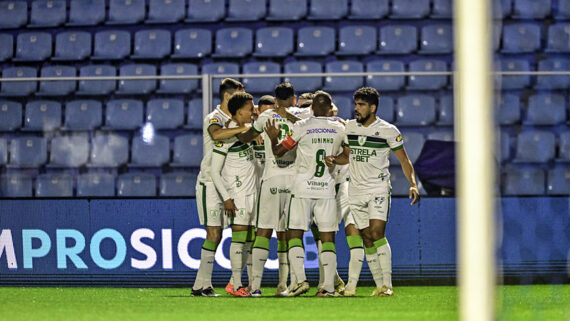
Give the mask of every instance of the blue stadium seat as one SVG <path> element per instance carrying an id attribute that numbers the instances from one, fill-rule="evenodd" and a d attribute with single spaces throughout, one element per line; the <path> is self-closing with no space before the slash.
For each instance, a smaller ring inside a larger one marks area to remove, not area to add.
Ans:
<path id="1" fill-rule="evenodd" d="M 189 0 L 187 13 L 187 17 L 186 22 L 215 22 L 223 19 L 226 13 L 225 10 L 225 0 Z"/>
<path id="2" fill-rule="evenodd" d="M 432 76 L 415 75 L 409 76 L 408 83 L 408 89 L 417 90 L 437 90 L 442 88 L 447 85 L 447 76 Z M 439 60 L 431 60 L 423 59 L 410 62 L 409 67 L 409 72 L 443 72 L 447 71 L 447 65 L 445 61 Z"/>
<path id="3" fill-rule="evenodd" d="M 225 20 L 228 21 L 258 21 L 263 19 L 266 15 L 266 0 L 229 0 L 228 14 Z"/>
<path id="4" fill-rule="evenodd" d="M 415 52 L 418 47 L 418 36 L 416 27 L 409 25 L 387 25 L 387 26 L 380 28 L 380 38 L 378 54 L 409 54 Z"/>
<path id="5" fill-rule="evenodd" d="M 548 169 L 547 188 L 547 195 L 560 195 L 567 196 L 570 189 L 570 168 L 566 166 L 557 166 L 549 170 Z"/>
<path id="6" fill-rule="evenodd" d="M 131 54 L 131 37 L 129 31 L 110 30 L 108 31 L 100 31 L 95 34 L 93 59 L 106 60 L 122 60 Z"/>
<path id="7" fill-rule="evenodd" d="M 201 74 L 213 74 L 211 75 L 220 74 L 239 74 L 239 66 L 237 63 L 225 62 L 216 62 L 214 63 L 209 63 L 202 65 Z M 219 88 L 222 79 L 216 78 L 218 79 L 213 79 L 212 84 L 212 88 Z"/>
<path id="8" fill-rule="evenodd" d="M 169 162 L 170 158 L 170 143 L 168 137 L 156 133 L 150 137 L 146 137 L 143 135 L 138 135 L 133 138 L 131 149 L 131 162 L 128 166 L 135 167 L 159 167 Z"/>
<path id="9" fill-rule="evenodd" d="M 521 132 L 517 137 L 515 162 L 544 163 L 554 159 L 555 155 L 555 136 L 553 132 L 534 130 L 527 130 Z"/>
<path id="10" fill-rule="evenodd" d="M 202 99 L 194 99 L 188 102 L 188 106 L 187 119 L 186 123 L 185 128 L 192 129 L 202 129 L 203 123 L 202 125 L 203 119 L 203 112 Z"/>
<path id="11" fill-rule="evenodd" d="M 65 106 L 65 114 L 64 127 L 66 130 L 81 131 L 89 131 L 101 126 L 102 122 L 102 104 L 100 101 L 92 100 L 74 100 L 72 101 L 68 101 Z"/>
<path id="12" fill-rule="evenodd" d="M 4 96 L 28 96 L 36 91 L 37 86 L 37 82 L 33 81 L 26 81 L 22 82 L 2 82 L 1 94 Z M 7 67 L 2 72 L 2 78 L 22 78 L 37 77 L 37 70 L 32 67 Z"/>
<path id="13" fill-rule="evenodd" d="M 156 79 L 148 79 L 146 80 L 119 80 L 119 88 L 117 93 L 124 94 L 147 94 L 153 92 L 156 88 Z M 120 67 L 120 76 L 156 76 L 156 68 L 154 65 L 146 64 L 128 64 Z"/>
<path id="14" fill-rule="evenodd" d="M 284 74 L 297 73 L 322 73 L 323 71 L 322 65 L 318 62 L 314 61 L 294 61 L 285 63 L 284 68 Z M 313 92 L 317 90 L 322 88 L 322 77 L 286 77 L 285 80 L 294 84 L 297 91 L 304 92 Z"/>
<path id="15" fill-rule="evenodd" d="M 146 121 L 152 123 L 155 130 L 166 129 L 175 129 L 183 125 L 184 119 L 184 102 L 180 99 L 167 99 L 155 98 L 157 99 L 152 99 L 147 102 L 146 117 Z"/>
<path id="16" fill-rule="evenodd" d="M 129 155 L 129 142 L 126 137 L 112 133 L 96 133 L 91 141 L 90 161 L 89 166 L 92 167 L 117 167 L 127 163 Z"/>
<path id="17" fill-rule="evenodd" d="M 0 4 L 0 29 L 12 29 L 19 28 L 26 24 L 28 20 L 28 6 L 26 1 L 2 1 Z"/>
<path id="18" fill-rule="evenodd" d="M 8 144 L 7 139 L 3 138 L 0 138 L 0 165 L 4 165 L 7 164 L 8 160 Z"/>
<path id="19" fill-rule="evenodd" d="M 112 129 L 123 130 L 133 130 L 138 128 L 142 125 L 144 116 L 143 115 L 143 104 L 140 100 L 126 99 L 120 99 L 116 100 L 111 100 L 106 103 L 105 123 L 105 127 Z"/>
<path id="20" fill-rule="evenodd" d="M 550 15 L 551 11 L 551 0 L 513 0 L 513 12 L 512 17 L 519 19 L 543 19 Z"/>
<path id="21" fill-rule="evenodd" d="M 300 20 L 304 18 L 307 14 L 307 0 L 269 0 L 269 13 L 265 20 L 274 21 L 291 21 Z"/>
<path id="22" fill-rule="evenodd" d="M 33 192 L 33 188 L 32 177 L 28 175 L 17 173 L 9 173 L 0 177 L 0 197 L 32 197 Z"/>
<path id="23" fill-rule="evenodd" d="M 38 95 L 51 96 L 64 96 L 70 94 L 76 90 L 76 81 L 41 81 L 40 84 Z M 59 66 L 54 65 L 42 68 L 41 73 L 41 77 L 59 78 L 62 77 L 76 77 L 77 70 L 71 66 Z"/>
<path id="24" fill-rule="evenodd" d="M 45 174 L 41 174 L 36 177 L 35 188 L 35 197 L 73 197 L 73 178 L 70 174 L 50 173 Z"/>
<path id="25" fill-rule="evenodd" d="M 241 28 L 224 28 L 216 31 L 216 44 L 214 57 L 228 57 L 239 58 L 244 57 L 252 53 L 253 43 L 253 34 L 251 29 Z"/>
<path id="26" fill-rule="evenodd" d="M 570 162 L 570 131 L 565 131 L 560 134 L 559 139 L 559 152 L 557 160 L 565 162 Z"/>
<path id="27" fill-rule="evenodd" d="M 159 93 L 173 93 L 186 94 L 190 93 L 194 91 L 198 88 L 199 83 L 199 79 L 171 80 L 163 79 L 159 81 L 160 88 L 156 91 Z M 194 76 L 198 75 L 198 70 L 197 66 L 193 64 L 183 63 L 176 63 L 172 64 L 166 64 L 161 66 L 161 76 Z"/>
<path id="28" fill-rule="evenodd" d="M 419 156 L 423 147 L 425 139 L 422 133 L 416 132 L 412 132 L 405 130 L 401 132 L 403 139 L 405 148 L 410 160 L 414 163 Z M 391 164 L 399 164 L 398 160 L 394 153 L 391 153 L 389 159 Z"/>
<path id="29" fill-rule="evenodd" d="M 13 36 L 9 34 L 0 34 L 0 62 L 3 62 L 8 60 L 12 58 L 14 53 L 14 43 Z"/>
<path id="30" fill-rule="evenodd" d="M 526 120 L 522 124 L 537 125 L 556 125 L 564 123 L 566 120 L 567 113 L 566 108 L 566 101 L 564 96 L 560 94 L 548 93 L 538 93 L 540 94 L 535 94 L 529 97 Z"/>
<path id="31" fill-rule="evenodd" d="M 570 18 L 570 0 L 558 0 L 558 4 L 554 9 L 554 19 L 565 20 L 569 20 Z"/>
<path id="32" fill-rule="evenodd" d="M 389 10 L 389 5 L 388 0 L 352 0 L 351 3 L 349 19 L 362 20 L 371 20 L 380 19 L 384 17 L 388 14 Z"/>
<path id="33" fill-rule="evenodd" d="M 506 75 L 504 76 L 498 76 L 497 79 L 498 82 L 495 86 L 496 89 L 522 89 L 526 87 L 530 86 L 531 79 L 530 75 Z M 500 62 L 500 71 L 509 71 L 526 72 L 530 71 L 530 66 L 529 62 L 525 59 L 511 58 L 503 58 Z"/>
<path id="34" fill-rule="evenodd" d="M 338 110 L 338 114 L 337 116 L 343 119 L 352 119 L 352 114 L 354 109 L 353 107 L 352 98 L 344 95 L 335 95 L 333 98 L 333 103 L 337 106 Z"/>
<path id="35" fill-rule="evenodd" d="M 400 126 L 424 126 L 433 124 L 435 121 L 436 110 L 435 109 L 435 100 L 433 96 L 414 94 L 408 94 L 397 99 L 396 114 L 397 124 Z"/>
<path id="36" fill-rule="evenodd" d="M 492 0 L 492 13 L 493 19 L 500 20 L 510 16 L 510 15 L 512 11 L 512 0 Z"/>
<path id="37" fill-rule="evenodd" d="M 567 75 L 538 75 L 536 84 L 535 84 L 534 88 L 539 89 L 566 89 L 570 84 L 570 77 Z M 542 60 L 538 62 L 538 71 L 566 71 L 570 69 L 570 60 L 566 59 L 556 58 L 548 58 Z"/>
<path id="38" fill-rule="evenodd" d="M 393 123 L 395 118 L 394 117 L 394 100 L 392 97 L 386 96 L 385 95 L 380 97 L 378 109 L 377 113 L 380 118 L 390 123 Z"/>
<path id="39" fill-rule="evenodd" d="M 50 131 L 55 130 L 61 127 L 62 110 L 61 103 L 57 101 L 43 100 L 39 100 L 26 103 L 24 121 L 24 128 L 21 130 L 38 131 Z"/>
<path id="40" fill-rule="evenodd" d="M 273 92 L 275 88 L 281 81 L 280 77 L 262 78 L 249 78 L 247 77 L 243 79 L 243 85 L 247 88 L 247 92 L 254 93 L 269 93 Z M 242 65 L 242 72 L 245 74 L 275 74 L 281 72 L 281 68 L 279 64 L 272 62 L 249 62 Z"/>
<path id="41" fill-rule="evenodd" d="M 131 57 L 135 59 L 162 59 L 170 55 L 171 51 L 171 36 L 169 30 L 163 30 L 153 29 L 151 30 L 143 30 L 135 32 L 134 48 L 134 52 Z"/>
<path id="42" fill-rule="evenodd" d="M 293 51 L 294 36 L 293 35 L 293 29 L 284 27 L 270 27 L 264 28 L 257 29 L 256 34 L 255 51 L 252 55 L 259 57 L 284 57 L 290 55 Z"/>
<path id="43" fill-rule="evenodd" d="M 203 142 L 201 134 L 185 134 L 174 137 L 173 156 L 173 161 L 170 165 L 173 167 L 199 167 L 203 156 Z"/>
<path id="44" fill-rule="evenodd" d="M 547 45 L 546 52 L 566 53 L 570 52 L 570 41 L 567 40 L 570 36 L 570 23 L 556 23 L 549 26 L 548 30 Z"/>
<path id="45" fill-rule="evenodd" d="M 147 173 L 127 173 L 119 176 L 117 183 L 117 196 L 124 197 L 152 197 L 156 196 L 156 179 L 155 175 Z"/>
<path id="46" fill-rule="evenodd" d="M 512 196 L 522 196 L 543 195 L 545 192 L 545 173 L 541 168 L 529 166 L 509 166 L 504 170 L 505 178 L 503 191 L 503 195 Z"/>
<path id="47" fill-rule="evenodd" d="M 339 55 L 367 55 L 374 52 L 377 47 L 377 30 L 375 27 L 367 26 L 347 26 L 341 28 L 339 32 L 339 45 L 336 54 Z"/>
<path id="48" fill-rule="evenodd" d="M 430 17 L 430 18 L 435 19 L 451 19 L 452 17 L 453 9 L 452 0 L 432 0 L 432 11 Z"/>
<path id="49" fill-rule="evenodd" d="M 430 25 L 424 26 L 421 30 L 421 40 L 420 53 L 427 54 L 448 54 L 453 52 L 453 38 L 452 29 L 450 24 L 438 24 L 434 25 Z"/>
<path id="50" fill-rule="evenodd" d="M 520 99 L 518 95 L 512 94 L 503 93 L 500 97 L 500 101 L 497 107 L 496 112 L 496 119 L 500 125 L 511 125 L 515 124 L 520 123 L 521 115 Z"/>
<path id="51" fill-rule="evenodd" d="M 366 85 L 375 88 L 380 91 L 393 91 L 400 90 L 405 84 L 405 76 L 366 76 Z M 367 72 L 405 72 L 404 63 L 398 60 L 376 60 L 376 61 L 367 62 L 366 69 Z"/>
<path id="52" fill-rule="evenodd" d="M 86 164 L 88 160 L 90 147 L 88 137 L 86 134 L 75 134 L 68 136 L 57 136 L 51 140 L 50 159 L 49 167 L 65 167 L 74 168 L 82 166 Z"/>
<path id="53" fill-rule="evenodd" d="M 52 38 L 51 34 L 44 32 L 25 32 L 17 34 L 16 55 L 13 61 L 42 61 L 50 57 L 52 53 Z"/>
<path id="54" fill-rule="evenodd" d="M 493 23 L 492 32 L 493 33 L 492 46 L 493 52 L 495 52 L 499 50 L 501 40 L 502 32 L 502 23 Z"/>
<path id="55" fill-rule="evenodd" d="M 452 126 L 454 122 L 454 112 L 453 95 L 445 95 L 440 97 L 439 101 L 438 118 L 437 125 Z"/>
<path id="56" fill-rule="evenodd" d="M 392 13 L 389 18 L 396 19 L 420 19 L 426 17 L 430 12 L 430 0 L 392 0 Z"/>
<path id="57" fill-rule="evenodd" d="M 298 56 L 325 56 L 335 51 L 336 40 L 335 31 L 333 28 L 327 27 L 305 27 L 298 30 L 297 39 L 297 47 L 295 55 Z"/>
<path id="58" fill-rule="evenodd" d="M 150 0 L 148 4 L 149 6 L 148 18 L 145 23 L 174 23 L 183 20 L 185 16 L 185 7 L 186 5 L 185 0 Z"/>
<path id="59" fill-rule="evenodd" d="M 110 197 L 115 196 L 115 178 L 112 174 L 106 173 L 87 173 L 77 176 L 77 197 Z"/>
<path id="60" fill-rule="evenodd" d="M 146 5 L 145 0 L 109 0 L 109 11 L 108 20 L 105 22 L 108 24 L 135 24 L 140 22 L 144 20 L 146 13 Z"/>
<path id="61" fill-rule="evenodd" d="M 22 104 L 18 102 L 1 100 L 0 103 L 0 131 L 13 131 L 19 129 L 22 125 Z"/>
<path id="62" fill-rule="evenodd" d="M 105 0 L 71 0 L 70 2 L 69 19 L 69 23 L 66 25 L 75 26 L 90 26 L 99 24 L 105 20 L 106 13 L 106 9 Z"/>
<path id="63" fill-rule="evenodd" d="M 91 34 L 87 32 L 77 31 L 72 31 L 68 32 L 62 32 L 57 34 L 55 48 L 55 53 L 51 60 L 56 60 L 75 61 L 82 60 L 90 56 L 92 51 Z"/>
<path id="64" fill-rule="evenodd" d="M 505 132 L 501 132 L 498 139 L 495 140 L 496 147 L 495 148 L 495 153 L 498 154 L 496 157 L 499 162 L 503 162 L 509 159 L 510 159 L 511 151 L 510 136 L 509 134 Z"/>
<path id="65" fill-rule="evenodd" d="M 530 23 L 518 23 L 514 24 L 504 25 L 503 30 L 503 47 L 502 52 L 509 53 L 529 53 L 537 51 L 540 49 L 540 41 L 541 37 L 540 28 L 538 25 Z"/>
<path id="66" fill-rule="evenodd" d="M 66 0 L 37 0 L 33 2 L 32 1 L 30 19 L 30 23 L 27 27 L 55 27 L 61 25 L 65 23 L 67 14 L 66 9 Z"/>
<path id="67" fill-rule="evenodd" d="M 212 51 L 212 34 L 210 30 L 204 29 L 182 29 L 175 33 L 174 53 L 172 54 L 172 58 L 202 58 L 210 55 Z"/>
<path id="68" fill-rule="evenodd" d="M 400 166 L 389 166 L 389 170 L 390 174 L 391 190 L 391 194 L 395 196 L 403 196 L 408 197 L 409 193 L 410 184 L 407 179 Z M 427 193 L 424 189 L 417 177 L 416 176 L 416 181 L 418 184 L 420 195 L 427 195 Z M 396 161 L 396 165 L 400 162 Z"/>
<path id="69" fill-rule="evenodd" d="M 359 76 L 355 77 L 340 77 L 326 76 L 325 79 L 325 90 L 330 91 L 353 91 L 363 86 L 363 77 Z M 325 73 L 339 73 L 364 72 L 364 68 L 361 62 L 355 61 L 350 61 L 333 61 L 325 64 Z"/>
<path id="70" fill-rule="evenodd" d="M 348 0 L 311 0 L 308 19 L 311 20 L 337 20 L 341 19 L 347 15 L 348 11 Z"/>
<path id="71" fill-rule="evenodd" d="M 13 138 L 10 143 L 10 159 L 9 166 L 13 167 L 28 168 L 33 168 L 38 167 L 46 163 L 47 159 L 47 143 L 46 138 L 34 136 L 18 136 L 20 137 Z"/>
<path id="72" fill-rule="evenodd" d="M 449 142 L 453 142 L 454 140 L 454 133 L 452 129 L 446 129 L 448 130 L 443 129 L 445 130 L 435 130 L 428 133 L 427 138 L 427 139 L 432 140 L 437 140 Z"/>
<path id="73" fill-rule="evenodd" d="M 163 174 L 160 179 L 160 196 L 170 196 L 181 197 L 179 196 L 194 197 L 195 195 L 195 188 L 197 179 L 197 175 L 193 173 L 181 172 L 173 172 L 171 173 Z"/>
<path id="74" fill-rule="evenodd" d="M 106 95 L 114 91 L 116 87 L 116 80 L 79 80 L 79 89 L 77 94 L 90 95 Z M 81 67 L 80 72 L 80 77 L 95 77 L 112 76 L 116 76 L 116 71 L 115 67 L 108 65 L 89 65 Z"/>

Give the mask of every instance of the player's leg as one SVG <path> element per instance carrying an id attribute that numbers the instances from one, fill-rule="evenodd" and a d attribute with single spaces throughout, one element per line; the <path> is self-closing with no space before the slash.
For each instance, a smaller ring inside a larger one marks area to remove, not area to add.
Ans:
<path id="1" fill-rule="evenodd" d="M 390 207 L 390 194 L 389 192 L 382 195 L 378 195 L 371 199 L 369 204 L 370 214 L 370 230 L 374 245 L 375 246 L 383 277 L 383 284 L 382 291 L 379 292 L 378 296 L 391 296 L 395 293 L 392 290 L 392 282 L 391 249 L 385 234 L 386 226 L 388 219 Z"/>
<path id="2" fill-rule="evenodd" d="M 252 277 L 252 250 L 255 239 L 255 232 L 256 234 L 255 226 L 251 225 L 250 225 L 248 229 L 248 232 L 246 241 L 246 245 L 243 253 L 244 257 L 243 259 L 243 263 L 247 268 L 248 282 L 248 286 L 251 291 Z"/>
<path id="3" fill-rule="evenodd" d="M 247 225 L 240 225 L 235 224 L 231 225 L 232 231 L 232 238 L 229 253 L 232 273 L 233 287 L 234 290 L 232 294 L 235 296 L 250 296 L 249 292 L 245 288 L 242 284 L 241 279 L 243 268 L 243 260 L 244 258 L 243 253 L 245 250 L 245 244 L 247 239 L 248 227 Z"/>
<path id="4" fill-rule="evenodd" d="M 297 279 L 297 283 L 294 288 L 290 291 L 289 296 L 298 296 L 305 293 L 309 290 L 309 283 L 307 282 L 304 265 L 305 257 L 305 253 L 302 238 L 303 240 L 303 233 L 309 229 L 311 206 L 310 199 L 304 199 L 296 198 L 292 194 L 289 202 L 287 236 L 288 240 L 288 252 L 290 267 L 294 272 Z"/>
<path id="5" fill-rule="evenodd" d="M 351 215 L 349 214 L 345 219 L 345 232 L 348 245 L 350 249 L 350 257 L 348 275 L 348 281 L 343 293 L 344 296 L 354 296 L 356 293 L 356 289 L 365 255 L 364 250 L 363 241 L 358 230 L 355 226 Z"/>
<path id="6" fill-rule="evenodd" d="M 322 262 L 322 267 L 324 274 L 324 278 L 322 295 L 325 296 L 338 295 L 335 288 L 335 280 L 337 276 L 337 259 L 335 243 L 335 234 L 338 229 L 338 219 L 336 211 L 336 201 L 333 199 L 318 199 L 313 201 L 315 203 L 313 211 L 314 215 L 314 219 L 318 228 L 322 244 L 319 256 Z"/>
<path id="7" fill-rule="evenodd" d="M 317 287 L 317 291 L 316 295 L 317 295 L 323 290 L 324 277 L 324 270 L 322 264 L 321 256 L 320 254 L 322 250 L 322 243 L 320 238 L 320 234 L 317 227 L 317 224 L 313 221 L 310 228 L 317 247 L 318 257 L 319 275 L 319 279 Z"/>
<path id="8" fill-rule="evenodd" d="M 287 296 L 288 294 L 287 282 L 289 274 L 289 270 L 288 251 L 286 233 L 285 231 L 281 232 L 277 232 L 277 251 L 279 266 L 279 278 L 278 285 L 276 291 L 276 296 Z"/>

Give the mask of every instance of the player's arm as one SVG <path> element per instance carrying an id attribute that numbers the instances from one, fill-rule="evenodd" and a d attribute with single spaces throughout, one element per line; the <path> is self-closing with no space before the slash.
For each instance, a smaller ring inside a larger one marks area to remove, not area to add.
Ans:
<path id="1" fill-rule="evenodd" d="M 282 156 L 284 154 L 289 150 L 295 147 L 296 144 L 293 139 L 289 136 L 280 143 L 278 143 L 278 137 L 280 130 L 280 126 L 278 127 L 276 126 L 273 120 L 269 122 L 266 127 L 265 131 L 269 137 L 271 142 L 273 154 L 278 157 Z"/>
<path id="2" fill-rule="evenodd" d="M 222 128 L 222 126 L 214 123 L 215 124 L 211 124 L 208 128 L 208 132 L 214 141 L 225 140 L 237 135 L 238 134 L 243 132 L 247 130 L 248 128 L 247 126 L 243 126 L 234 128 Z"/>
<path id="3" fill-rule="evenodd" d="M 221 176 L 221 171 L 226 158 L 226 154 L 224 152 L 214 148 L 212 155 L 211 168 L 211 177 L 214 184 L 218 192 L 221 196 L 224 201 L 224 206 L 225 214 L 231 217 L 235 217 L 235 212 L 237 209 L 234 202 L 229 193 L 225 187 L 223 180 Z"/>
<path id="4" fill-rule="evenodd" d="M 237 134 L 236 136 L 240 142 L 244 143 L 248 143 L 255 139 L 257 137 L 258 137 L 261 132 L 257 131 L 254 126 L 252 126 L 247 131 Z"/>
<path id="5" fill-rule="evenodd" d="M 403 145 L 398 149 L 393 151 L 400 163 L 403 171 L 410 184 L 409 194 L 409 198 L 412 199 L 411 205 L 416 204 L 419 200 L 419 191 L 416 182 L 415 175 L 415 171 L 412 164 L 411 160 L 409 158 L 405 149 Z"/>
<path id="6" fill-rule="evenodd" d="M 326 157 L 325 160 L 326 165 L 330 168 L 334 167 L 336 165 L 345 165 L 349 163 L 350 148 L 348 146 L 344 145 L 343 146 L 343 150 L 340 154 L 336 155 L 337 156 L 331 155 Z"/>

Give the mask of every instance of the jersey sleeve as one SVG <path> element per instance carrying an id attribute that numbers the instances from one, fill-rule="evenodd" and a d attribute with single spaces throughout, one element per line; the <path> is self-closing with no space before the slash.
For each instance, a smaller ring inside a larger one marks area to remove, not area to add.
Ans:
<path id="1" fill-rule="evenodd" d="M 387 142 L 392 151 L 395 151 L 401 149 L 404 145 L 403 138 L 400 132 L 396 127 L 392 127 L 389 131 L 387 138 Z"/>
<path id="2" fill-rule="evenodd" d="M 294 123 L 291 129 L 292 135 L 288 136 L 281 142 L 282 146 L 289 150 L 293 149 L 297 143 L 306 133 L 303 127 L 303 121 L 299 121 L 295 123 Z"/>
<path id="3" fill-rule="evenodd" d="M 268 119 L 268 115 L 270 115 L 266 112 L 262 112 L 258 117 L 257 120 L 254 121 L 252 125 L 253 130 L 254 130 L 259 133 L 262 133 L 264 129 L 266 123 Z"/>
<path id="4" fill-rule="evenodd" d="M 223 153 L 214 148 L 214 153 L 212 154 L 211 165 L 211 177 L 214 184 L 218 192 L 222 196 L 222 200 L 225 201 L 231 198 L 229 193 L 225 187 L 221 174 L 222 169 L 225 162 L 226 157 L 226 153 Z"/>
<path id="5" fill-rule="evenodd" d="M 215 125 L 217 125 L 223 128 L 224 126 L 224 122 L 221 116 L 217 113 L 214 113 L 209 117 L 207 126 L 209 127 Z"/>

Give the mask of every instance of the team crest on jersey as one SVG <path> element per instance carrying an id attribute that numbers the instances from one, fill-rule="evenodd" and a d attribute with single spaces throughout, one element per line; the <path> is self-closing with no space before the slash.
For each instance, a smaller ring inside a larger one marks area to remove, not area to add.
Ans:
<path id="1" fill-rule="evenodd" d="M 237 211 L 238 216 L 243 217 L 245 216 L 245 209 L 242 208 Z"/>
<path id="2" fill-rule="evenodd" d="M 368 136 L 359 136 L 358 138 L 358 142 L 360 146 L 362 146 L 366 143 L 367 137 Z"/>
<path id="3" fill-rule="evenodd" d="M 214 143 L 216 147 L 222 147 L 223 146 L 223 142 L 221 141 L 217 141 Z"/>
<path id="4" fill-rule="evenodd" d="M 216 218 L 217 217 L 219 213 L 218 214 L 218 210 L 212 210 L 211 209 L 210 214 L 212 218 Z"/>
<path id="5" fill-rule="evenodd" d="M 271 194 L 275 195 L 277 193 L 278 189 L 276 188 L 272 188 L 274 187 L 270 188 L 270 190 Z"/>
<path id="6" fill-rule="evenodd" d="M 216 118 L 212 118 L 209 122 L 209 124 L 214 124 L 219 123 L 219 120 Z"/>
<path id="7" fill-rule="evenodd" d="M 379 132 L 375 132 L 374 136 L 375 134 L 375 136 L 379 136 Z"/>
<path id="8" fill-rule="evenodd" d="M 401 134 L 397 136 L 395 140 L 397 141 L 395 142 L 401 142 L 402 140 L 403 139 Z"/>

